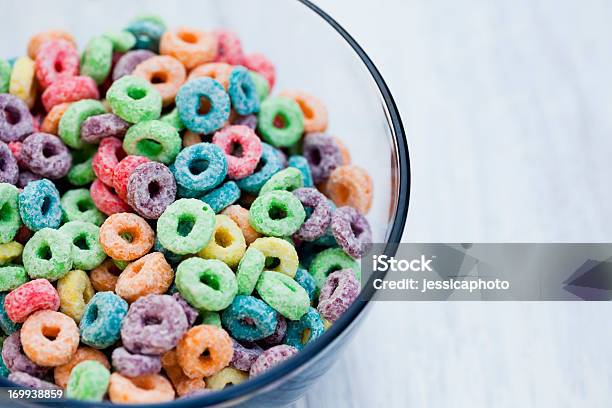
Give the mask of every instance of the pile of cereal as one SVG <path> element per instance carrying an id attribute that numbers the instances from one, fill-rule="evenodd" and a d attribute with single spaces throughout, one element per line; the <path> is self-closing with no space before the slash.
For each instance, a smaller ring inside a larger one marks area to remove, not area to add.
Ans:
<path id="1" fill-rule="evenodd" d="M 327 112 L 321 101 L 303 92 L 288 91 L 269 96 L 275 81 L 275 68 L 262 54 L 244 54 L 238 36 L 226 30 L 207 32 L 189 28 L 167 29 L 158 17 L 140 17 L 123 29 L 92 38 L 80 56 L 72 36 L 61 29 L 36 34 L 28 44 L 27 56 L 0 63 L 0 328 L 4 331 L 0 374 L 25 387 L 63 389 L 67 398 L 96 401 L 107 398 L 116 403 L 151 403 L 218 389 L 242 382 L 291 356 L 323 334 L 357 298 L 360 288 L 359 259 L 372 236 L 365 215 L 371 204 L 372 181 L 366 172 L 353 164 L 340 141 L 326 134 Z"/>

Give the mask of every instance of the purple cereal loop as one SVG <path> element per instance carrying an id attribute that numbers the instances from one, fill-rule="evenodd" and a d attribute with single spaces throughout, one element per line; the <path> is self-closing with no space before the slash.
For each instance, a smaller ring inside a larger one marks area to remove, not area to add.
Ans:
<path id="1" fill-rule="evenodd" d="M 43 178 L 42 177 L 27 170 L 24 170 L 19 173 L 19 177 L 17 183 L 17 187 L 22 188 L 24 188 L 29 182 L 34 181 L 40 180 Z"/>
<path id="2" fill-rule="evenodd" d="M 160 372 L 162 367 L 160 356 L 150 356 L 138 354 L 132 354 L 123 347 L 119 347 L 113 350 L 111 358 L 113 367 L 121 374 L 130 377 L 134 377 L 147 374 L 156 374 Z"/>
<path id="3" fill-rule="evenodd" d="M 235 368 L 242 371 L 248 371 L 252 365 L 263 352 L 262 348 L 256 345 L 250 348 L 248 348 L 239 343 L 234 339 L 232 339 L 233 343 L 233 356 L 230 365 Z"/>
<path id="4" fill-rule="evenodd" d="M 152 355 L 160 355 L 174 348 L 189 326 L 185 314 L 180 306 L 172 296 L 166 295 L 147 295 L 136 300 L 130 307 L 121 327 L 121 337 L 124 347 L 132 353 Z"/>
<path id="5" fill-rule="evenodd" d="M 145 218 L 152 219 L 158 219 L 168 206 L 173 203 L 176 197 L 177 186 L 173 175 L 169 169 L 164 165 L 160 163 L 151 161 L 139 165 L 132 173 L 129 178 L 127 192 L 127 200 L 129 205 L 133 207 L 136 212 Z"/>
<path id="6" fill-rule="evenodd" d="M 5 339 L 2 349 L 2 358 L 7 368 L 12 372 L 20 371 L 36 377 L 43 377 L 48 373 L 49 368 L 40 366 L 36 364 L 25 355 L 22 350 L 19 330 Z"/>
<path id="7" fill-rule="evenodd" d="M 46 133 L 38 132 L 28 136 L 23 142 L 21 154 L 23 162 L 27 164 L 28 168 L 34 173 L 46 178 L 53 179 L 58 179 L 66 175 L 70 169 L 72 162 L 72 156 L 69 150 L 59 137 Z"/>
<path id="8" fill-rule="evenodd" d="M 50 382 L 42 380 L 31 375 L 25 372 L 16 371 L 9 374 L 8 379 L 13 382 L 24 387 L 32 388 L 37 389 L 61 389 L 60 387 Z"/>
<path id="9" fill-rule="evenodd" d="M 332 273 L 328 276 L 320 292 L 319 301 L 317 309 L 321 316 L 333 323 L 344 313 L 357 298 L 360 292 L 360 285 L 351 269 L 343 269 Z"/>
<path id="10" fill-rule="evenodd" d="M 16 158 L 14 156 L 8 145 L 1 141 L 0 142 L 0 183 L 7 183 L 15 185 L 19 178 L 19 170 Z"/>
<path id="11" fill-rule="evenodd" d="M 295 238 L 301 241 L 313 241 L 325 234 L 326 230 L 330 223 L 332 218 L 331 211 L 327 198 L 315 188 L 299 188 L 292 192 L 300 201 L 304 206 L 312 208 L 312 213 L 293 236 Z"/>
<path id="12" fill-rule="evenodd" d="M 287 320 L 281 315 L 277 313 L 277 324 L 274 333 L 269 336 L 262 339 L 257 342 L 264 347 L 269 347 L 278 345 L 282 343 L 286 335 L 287 329 Z"/>
<path id="13" fill-rule="evenodd" d="M 275 365 L 280 363 L 294 355 L 297 354 L 298 350 L 292 346 L 284 345 L 277 345 L 263 352 L 252 365 L 249 372 L 251 377 L 258 375 Z"/>
<path id="14" fill-rule="evenodd" d="M 123 138 L 130 126 L 130 124 L 116 115 L 111 113 L 92 116 L 86 119 L 81 126 L 81 136 L 82 140 L 88 143 L 99 143 L 104 137 L 110 137 Z"/>
<path id="15" fill-rule="evenodd" d="M 337 242 L 344 251 L 353 258 L 360 258 L 366 250 L 368 244 L 370 244 L 372 239 L 371 228 L 365 216 L 360 213 L 353 207 L 346 206 L 336 209 L 331 219 L 331 227 L 332 233 Z"/>
<path id="16" fill-rule="evenodd" d="M 238 116 L 231 125 L 243 125 L 255 130 L 255 129 L 257 125 L 257 116 L 253 114 L 249 114 L 251 115 L 242 116 Z"/>
<path id="17" fill-rule="evenodd" d="M 181 307 L 185 313 L 187 320 L 189 326 L 192 327 L 195 321 L 199 315 L 198 311 L 190 305 L 187 302 L 180 294 L 181 293 L 176 292 L 172 296 Z"/>
<path id="18" fill-rule="evenodd" d="M 327 180 L 333 170 L 342 164 L 342 157 L 339 149 L 332 137 L 322 133 L 312 133 L 304 136 L 303 149 L 303 155 L 309 163 L 314 183 L 319 183 Z"/>
<path id="19" fill-rule="evenodd" d="M 117 62 L 113 70 L 112 79 L 114 81 L 116 81 L 122 77 L 131 74 L 137 65 L 146 60 L 155 56 L 156 54 L 151 51 L 147 50 L 134 50 L 128 52 L 122 56 Z"/>
<path id="20" fill-rule="evenodd" d="M 34 131 L 33 122 L 32 117 L 26 104 L 20 99 L 10 94 L 0 94 L 0 141 L 8 143 L 14 141 L 18 141 Z"/>

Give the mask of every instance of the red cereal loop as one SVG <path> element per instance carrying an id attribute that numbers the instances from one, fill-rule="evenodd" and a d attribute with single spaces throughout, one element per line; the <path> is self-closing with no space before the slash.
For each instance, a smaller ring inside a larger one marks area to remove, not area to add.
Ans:
<path id="1" fill-rule="evenodd" d="M 92 77 L 84 76 L 69 77 L 61 78 L 49 85 L 42 95 L 42 102 L 45 109 L 48 112 L 56 105 L 67 102 L 73 102 L 85 99 L 99 99 L 99 92 L 96 84 Z"/>
<path id="2" fill-rule="evenodd" d="M 246 56 L 244 62 L 244 66 L 250 70 L 254 71 L 262 75 L 268 82 L 271 89 L 274 85 L 276 77 L 276 73 L 274 65 L 262 54 L 258 53 L 254 53 Z"/>
<path id="3" fill-rule="evenodd" d="M 96 207 L 103 213 L 107 215 L 111 215 L 117 213 L 130 212 L 132 211 L 131 207 L 118 196 L 113 190 L 98 179 L 95 179 L 90 188 L 90 195 Z"/>
<path id="4" fill-rule="evenodd" d="M 100 143 L 97 151 L 93 157 L 92 164 L 92 168 L 98 179 L 108 186 L 113 186 L 114 169 L 126 155 L 123 149 L 121 140 L 114 137 L 108 137 L 103 139 Z"/>
<path id="5" fill-rule="evenodd" d="M 129 177 L 136 168 L 141 164 L 149 162 L 149 159 L 143 156 L 128 155 L 124 158 L 115 166 L 113 176 L 113 182 L 112 184 L 117 194 L 122 200 L 127 201 L 127 188 Z"/>
<path id="6" fill-rule="evenodd" d="M 58 311 L 60 304 L 59 294 L 47 279 L 36 279 L 22 285 L 7 294 L 5 300 L 4 307 L 8 316 L 13 322 L 20 323 L 24 322 L 33 312 L 40 310 L 49 310 Z"/>
<path id="7" fill-rule="evenodd" d="M 224 151 L 228 165 L 228 171 L 227 176 L 232 179 L 240 179 L 248 176 L 253 173 L 261 157 L 262 151 L 261 141 L 252 129 L 246 126 L 240 125 L 232 125 L 225 128 L 215 133 L 212 142 Z"/>
<path id="8" fill-rule="evenodd" d="M 76 43 L 72 35 L 65 31 L 60 29 L 54 29 L 43 32 L 37 34 L 30 38 L 27 48 L 27 54 L 31 59 L 35 60 L 39 51 L 40 47 L 46 42 L 50 40 L 62 39 L 67 41 L 71 43 L 76 48 Z"/>
<path id="9" fill-rule="evenodd" d="M 237 34 L 231 31 L 219 29 L 214 32 L 217 38 L 217 56 L 215 60 L 217 62 L 224 62 L 233 65 L 244 65 L 245 56 L 243 51 L 241 42 Z"/>
<path id="10" fill-rule="evenodd" d="M 201 64 L 214 61 L 217 55 L 217 39 L 215 35 L 204 31 L 185 27 L 178 28 L 165 31 L 160 40 L 160 54 L 165 55 L 169 55 L 177 59 L 189 70 Z"/>
<path id="11" fill-rule="evenodd" d="M 44 89 L 52 83 L 59 79 L 78 75 L 80 62 L 78 52 L 72 43 L 63 39 L 57 39 L 45 42 L 40 47 L 35 61 L 36 71 L 36 75 L 39 83 Z"/>

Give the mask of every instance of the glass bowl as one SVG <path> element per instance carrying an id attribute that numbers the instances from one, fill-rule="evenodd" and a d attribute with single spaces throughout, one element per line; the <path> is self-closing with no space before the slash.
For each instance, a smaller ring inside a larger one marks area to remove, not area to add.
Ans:
<path id="1" fill-rule="evenodd" d="M 373 229 L 373 242 L 386 242 L 386 254 L 393 255 L 402 234 L 407 214 L 410 188 L 410 170 L 407 144 L 398 110 L 387 86 L 371 60 L 349 34 L 332 18 L 307 0 L 183 0 L 179 2 L 163 0 L 104 0 L 30 0 L 3 4 L 3 14 L 10 17 L 3 24 L 0 40 L 0 54 L 6 58 L 24 55 L 28 39 L 32 34 L 51 28 L 64 28 L 75 36 L 81 49 L 93 35 L 123 28 L 131 18 L 143 14 L 159 14 L 170 27 L 182 25 L 208 29 L 223 27 L 238 32 L 246 52 L 263 52 L 277 67 L 277 82 L 272 92 L 284 89 L 300 89 L 317 96 L 323 100 L 328 108 L 330 122 L 328 133 L 340 138 L 349 149 L 353 163 L 365 168 L 371 174 L 374 184 L 373 204 L 368 216 Z M 321 338 L 306 347 L 294 357 L 248 381 L 207 395 L 179 399 L 173 402 L 155 405 L 159 407 L 264 406 L 282 406 L 297 400 L 316 379 L 328 370 L 349 338 L 354 334 L 365 313 L 367 301 L 357 301 Z M 70 406 L 88 407 L 99 406 L 109 407 L 109 403 L 87 403 L 70 401 Z M 0 386 L 14 385 L 5 379 L 0 379 Z M 67 406 L 65 400 L 56 406 Z M 20 403 L 12 399 L 11 405 Z"/>

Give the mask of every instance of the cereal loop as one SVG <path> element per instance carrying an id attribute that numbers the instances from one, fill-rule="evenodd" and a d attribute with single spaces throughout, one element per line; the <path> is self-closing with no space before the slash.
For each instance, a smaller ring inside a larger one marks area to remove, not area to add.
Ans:
<path id="1" fill-rule="evenodd" d="M 175 392 L 170 382 L 163 376 L 156 374 L 152 374 L 136 377 L 125 377 L 116 372 L 111 375 L 108 392 L 111 402 L 121 404 L 139 403 L 144 404 L 172 401 L 175 396 Z"/>
<path id="2" fill-rule="evenodd" d="M 229 87 L 229 80 L 233 67 L 227 63 L 219 62 L 212 63 L 208 63 L 200 65 L 191 70 L 188 76 L 187 80 L 189 81 L 198 78 L 204 77 L 208 77 L 213 79 L 217 81 L 227 90 Z"/>
<path id="3" fill-rule="evenodd" d="M 175 29 L 166 31 L 161 38 L 160 45 L 160 54 L 165 55 L 170 55 L 178 60 L 189 70 L 201 64 L 213 61 L 217 54 L 217 39 L 213 34 L 192 28 L 182 27 Z"/>
<path id="4" fill-rule="evenodd" d="M 22 346 L 25 353 L 31 360 L 40 365 L 45 366 L 58 366 L 68 363 L 78 348 L 79 340 L 79 332 L 74 320 L 64 314 L 57 312 L 48 310 L 44 310 L 32 314 L 25 322 L 21 330 L 21 334 Z"/>
<path id="5" fill-rule="evenodd" d="M 166 292 L 170 286 L 174 277 L 174 273 L 171 267 L 160 252 L 154 252 L 144 256 L 136 261 L 129 264 L 119 276 L 115 288 L 115 292 L 121 297 L 129 302 L 133 302 L 143 296 L 153 294 L 162 294 Z"/>
<path id="6" fill-rule="evenodd" d="M 142 218 L 134 214 L 128 213 L 119 213 L 111 215 L 107 218 L 100 228 L 100 243 L 107 255 L 114 259 L 124 261 L 131 261 L 139 258 L 148 253 L 154 244 L 154 232 L 147 222 Z"/>
<path id="7" fill-rule="evenodd" d="M 372 204 L 372 180 L 369 174 L 360 167 L 352 165 L 345 165 L 337 168 L 331 173 L 326 188 L 328 197 L 338 206 L 348 206 L 353 207 L 363 214 L 368 212 Z"/>
<path id="8" fill-rule="evenodd" d="M 142 78 L 151 83 L 161 96 L 164 106 L 172 103 L 179 89 L 186 79 L 186 73 L 185 68 L 178 59 L 169 56 L 155 56 L 140 63 L 134 70 L 131 75 Z"/>
<path id="9" fill-rule="evenodd" d="M 233 355 L 233 351 L 232 340 L 226 331 L 217 327 L 208 325 L 200 325 L 192 328 L 182 337 L 177 346 L 177 359 L 186 376 L 190 378 L 201 378 L 213 375 L 229 365 Z M 206 352 L 205 356 L 201 355 Z"/>

